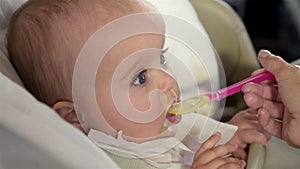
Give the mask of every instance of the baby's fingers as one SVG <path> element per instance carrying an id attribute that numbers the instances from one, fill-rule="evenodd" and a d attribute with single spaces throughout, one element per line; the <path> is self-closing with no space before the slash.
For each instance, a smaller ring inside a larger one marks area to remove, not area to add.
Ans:
<path id="1" fill-rule="evenodd" d="M 220 145 L 210 150 L 208 150 L 199 155 L 199 159 L 195 159 L 196 160 L 201 162 L 199 163 L 205 164 L 210 162 L 217 158 L 224 157 L 224 156 L 229 154 L 234 151 L 237 150 L 238 146 L 237 144 L 226 144 L 224 145 Z"/>
<path id="2" fill-rule="evenodd" d="M 239 159 L 243 160 L 247 160 L 247 156 L 248 156 L 245 150 L 245 148 L 240 148 L 242 147 L 239 148 L 235 151 L 232 153 L 232 156 Z"/>
<path id="3" fill-rule="evenodd" d="M 237 163 L 227 163 L 224 165 L 218 168 L 219 169 L 244 169 L 246 164 L 244 161 L 244 164 L 241 165 Z"/>
<path id="4" fill-rule="evenodd" d="M 203 164 L 199 162 L 194 162 L 192 166 L 192 169 L 217 169 L 221 168 L 228 169 L 240 169 L 245 167 L 246 166 L 246 162 L 244 160 L 236 159 L 238 158 L 228 157 L 224 158 L 220 157 L 220 158 L 215 159 L 210 162 L 206 164 Z"/>
<path id="5" fill-rule="evenodd" d="M 244 144 L 256 143 L 260 143 L 264 145 L 267 145 L 268 141 L 268 137 L 263 133 L 256 130 L 250 129 L 247 129 L 243 130 L 243 132 L 240 132 L 238 133 L 239 137 Z"/>
<path id="6" fill-rule="evenodd" d="M 194 159 L 198 159 L 201 154 L 206 151 L 214 147 L 221 138 L 221 134 L 222 133 L 218 132 L 217 133 L 211 136 L 203 143 L 196 153 Z"/>
<path id="7" fill-rule="evenodd" d="M 210 161 L 214 160 L 214 159 L 219 157 L 223 157 L 228 154 L 233 152 L 233 151 L 237 150 L 238 146 L 237 144 L 227 144 L 223 145 L 220 145 L 216 147 L 212 150 L 211 151 L 207 151 L 205 154 L 205 160 L 203 160 L 204 163 L 208 163 Z"/>
<path id="8" fill-rule="evenodd" d="M 207 165 L 209 169 L 214 168 L 214 166 L 218 166 L 215 168 L 232 169 L 236 169 L 234 168 L 238 169 L 243 168 L 246 166 L 246 162 L 243 160 L 241 160 L 236 158 L 230 157 L 226 157 L 228 158 L 219 158 L 214 160 L 210 163 Z"/>

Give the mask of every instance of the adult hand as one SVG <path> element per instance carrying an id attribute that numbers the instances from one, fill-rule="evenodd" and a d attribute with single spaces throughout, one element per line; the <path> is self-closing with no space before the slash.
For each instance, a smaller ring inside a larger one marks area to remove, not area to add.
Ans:
<path id="1" fill-rule="evenodd" d="M 253 109 L 258 110 L 259 121 L 265 130 L 271 134 L 283 139 L 287 141 L 291 145 L 296 147 L 300 147 L 300 96 L 300 69 L 296 66 L 290 64 L 286 62 L 281 58 L 272 54 L 267 51 L 263 50 L 259 52 L 258 58 L 260 62 L 264 69 L 270 72 L 274 75 L 277 84 L 271 81 L 269 81 L 263 84 L 259 84 L 249 83 L 243 86 L 244 98 L 248 106 Z M 258 74 L 263 70 L 257 70 L 252 74 Z"/>

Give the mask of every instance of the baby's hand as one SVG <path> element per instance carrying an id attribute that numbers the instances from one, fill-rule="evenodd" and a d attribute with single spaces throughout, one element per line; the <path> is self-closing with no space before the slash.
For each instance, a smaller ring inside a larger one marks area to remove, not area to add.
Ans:
<path id="1" fill-rule="evenodd" d="M 236 150 L 239 146 L 236 144 L 229 144 L 221 145 L 214 147 L 221 138 L 221 135 L 218 131 L 217 133 L 213 135 L 207 140 L 203 143 L 196 153 L 194 157 L 194 161 L 192 165 L 191 169 L 241 169 L 245 167 L 246 163 L 244 160 L 241 160 L 236 158 L 230 157 L 225 157 L 228 155 L 232 152 Z"/>
<path id="2" fill-rule="evenodd" d="M 246 150 L 248 144 L 253 143 L 259 143 L 265 145 L 267 145 L 268 139 L 270 138 L 270 134 L 267 133 L 258 122 L 257 112 L 256 111 L 251 109 L 247 109 L 240 112 L 235 115 L 229 122 L 231 124 L 237 125 L 238 129 L 234 135 L 229 141 L 228 143 L 234 144 L 238 144 L 238 149 L 234 152 L 233 153 L 234 156 L 239 158 L 245 160 L 247 159 L 247 155 Z"/>

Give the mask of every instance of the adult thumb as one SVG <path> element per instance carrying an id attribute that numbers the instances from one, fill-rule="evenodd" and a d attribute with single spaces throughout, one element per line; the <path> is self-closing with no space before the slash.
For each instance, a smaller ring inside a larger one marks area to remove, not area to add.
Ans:
<path id="1" fill-rule="evenodd" d="M 288 69 L 291 65 L 282 59 L 281 57 L 273 55 L 269 51 L 265 50 L 261 50 L 258 55 L 258 59 L 261 64 L 265 70 L 266 70 L 272 73 L 275 77 L 280 76 L 278 75 L 284 71 L 284 69 Z"/>

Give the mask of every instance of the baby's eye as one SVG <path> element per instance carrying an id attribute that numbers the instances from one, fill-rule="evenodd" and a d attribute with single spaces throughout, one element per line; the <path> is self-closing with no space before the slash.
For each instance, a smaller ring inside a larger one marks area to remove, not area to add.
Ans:
<path id="1" fill-rule="evenodd" d="M 166 65 L 166 59 L 163 53 L 162 53 L 160 57 L 160 64 L 164 65 L 165 63 Z"/>
<path id="2" fill-rule="evenodd" d="M 164 49 L 161 53 L 160 59 L 160 63 L 163 65 L 167 63 L 166 62 L 165 54 L 168 49 L 167 47 L 166 49 Z"/>
<path id="3" fill-rule="evenodd" d="M 148 70 L 145 70 L 141 72 L 136 78 L 133 83 L 133 84 L 137 86 L 141 85 L 145 83 L 147 79 L 146 76 L 146 71 Z"/>

